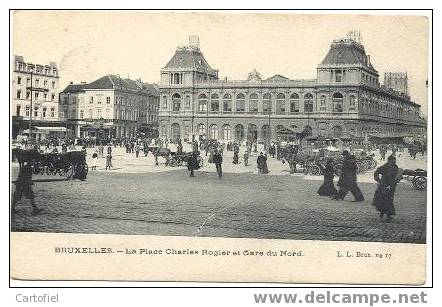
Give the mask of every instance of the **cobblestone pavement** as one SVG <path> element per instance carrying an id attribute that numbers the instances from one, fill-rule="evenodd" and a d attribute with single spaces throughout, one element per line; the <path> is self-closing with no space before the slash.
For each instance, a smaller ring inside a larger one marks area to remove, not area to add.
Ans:
<path id="1" fill-rule="evenodd" d="M 367 201 L 360 203 L 351 203 L 352 196 L 348 195 L 345 201 L 338 202 L 316 195 L 322 177 L 309 178 L 300 174 L 289 175 L 282 163 L 272 160 L 268 165 L 273 175 L 257 175 L 254 166 L 233 166 L 226 158 L 224 178 L 220 181 L 217 177 L 213 165 L 209 164 L 196 173 L 196 178 L 190 178 L 185 168 L 155 167 L 150 157 L 129 158 L 117 148 L 114 165 L 118 168 L 112 171 L 90 171 L 86 181 L 64 180 L 60 177 L 40 176 L 34 179 L 53 179 L 58 181 L 35 183 L 36 203 L 45 210 L 36 216 L 32 216 L 30 207 L 26 199 L 18 204 L 18 212 L 11 217 L 12 231 L 135 234 L 261 238 L 401 242 L 426 243 L 426 191 L 415 191 L 410 182 L 402 182 L 397 186 L 395 201 L 397 214 L 392 223 L 380 222 L 378 215 L 371 203 L 376 186 L 371 179 L 373 172 L 362 176 L 360 186 Z M 422 157 L 417 163 L 419 167 L 425 168 L 425 162 Z M 13 164 L 12 177 L 16 176 L 17 170 Z"/>

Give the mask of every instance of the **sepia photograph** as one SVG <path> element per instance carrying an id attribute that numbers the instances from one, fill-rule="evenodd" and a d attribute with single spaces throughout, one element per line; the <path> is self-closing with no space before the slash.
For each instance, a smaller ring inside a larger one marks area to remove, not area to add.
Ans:
<path id="1" fill-rule="evenodd" d="M 36 235 L 116 235 L 129 242 L 132 236 L 148 236 L 160 242 L 174 237 L 202 242 L 216 242 L 216 238 L 247 239 L 284 244 L 303 241 L 319 248 L 321 243 L 391 243 L 425 248 L 427 235 L 427 185 L 431 184 L 428 175 L 428 148 L 432 143 L 428 130 L 428 80 L 429 26 L 428 17 L 391 15 L 268 13 L 236 12 L 72 11 L 18 11 L 11 12 L 10 107 L 10 153 L 11 233 L 18 236 Z M 152 248 L 116 249 L 100 244 L 83 246 L 71 244 L 50 245 L 53 254 L 96 253 L 166 254 L 233 256 L 233 251 L 168 247 L 160 252 Z M 308 257 L 308 252 L 295 249 L 274 251 L 277 257 Z M 351 257 L 373 258 L 374 252 L 351 249 Z M 266 249 L 241 251 L 246 256 L 273 255 Z M 335 258 L 350 257 L 346 249 L 333 250 Z M 425 272 L 425 261 L 417 263 Z"/>

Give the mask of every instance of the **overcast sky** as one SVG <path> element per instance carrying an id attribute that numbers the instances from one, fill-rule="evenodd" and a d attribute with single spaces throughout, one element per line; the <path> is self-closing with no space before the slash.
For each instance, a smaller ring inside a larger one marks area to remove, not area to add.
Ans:
<path id="1" fill-rule="evenodd" d="M 24 56 L 25 61 L 44 64 L 53 61 L 57 62 L 60 72 L 60 85 L 63 89 L 69 82 L 92 81 L 109 73 L 142 80 L 150 83 L 159 81 L 161 69 L 173 55 L 177 46 L 187 44 L 189 34 L 199 35 L 201 49 L 210 65 L 218 70 L 221 78 L 244 79 L 253 68 L 257 69 L 265 79 L 277 73 L 293 79 L 316 78 L 316 66 L 324 59 L 332 40 L 344 37 L 348 31 L 357 29 L 361 31 L 366 52 L 371 55 L 371 61 L 382 77 L 385 71 L 408 71 L 410 94 L 415 101 L 424 106 L 422 111 L 426 114 L 427 90 L 425 83 L 427 79 L 428 21 L 425 17 L 401 16 L 332 15 L 267 14 L 253 14 L 225 12 L 207 13 L 114 12 L 52 12 L 24 11 L 15 12 L 13 22 L 13 53 Z"/>

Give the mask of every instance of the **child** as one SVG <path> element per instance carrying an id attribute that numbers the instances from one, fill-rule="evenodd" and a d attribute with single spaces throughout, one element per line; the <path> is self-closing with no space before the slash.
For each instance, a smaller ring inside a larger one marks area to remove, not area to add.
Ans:
<path id="1" fill-rule="evenodd" d="M 99 152 L 95 151 L 92 156 L 92 161 L 91 170 L 96 170 L 96 168 L 98 164 L 98 153 Z"/>

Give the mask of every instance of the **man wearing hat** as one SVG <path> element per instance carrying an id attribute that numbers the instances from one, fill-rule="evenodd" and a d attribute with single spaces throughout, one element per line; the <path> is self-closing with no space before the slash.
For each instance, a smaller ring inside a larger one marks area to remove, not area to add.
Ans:
<path id="1" fill-rule="evenodd" d="M 357 166 L 355 157 L 346 150 L 345 149 L 342 153 L 344 158 L 341 173 L 339 180 L 337 184 L 340 189 L 339 190 L 334 199 L 337 200 L 343 200 L 348 192 L 350 191 L 355 198 L 354 202 L 359 202 L 364 201 L 363 195 L 357 184 Z"/>

